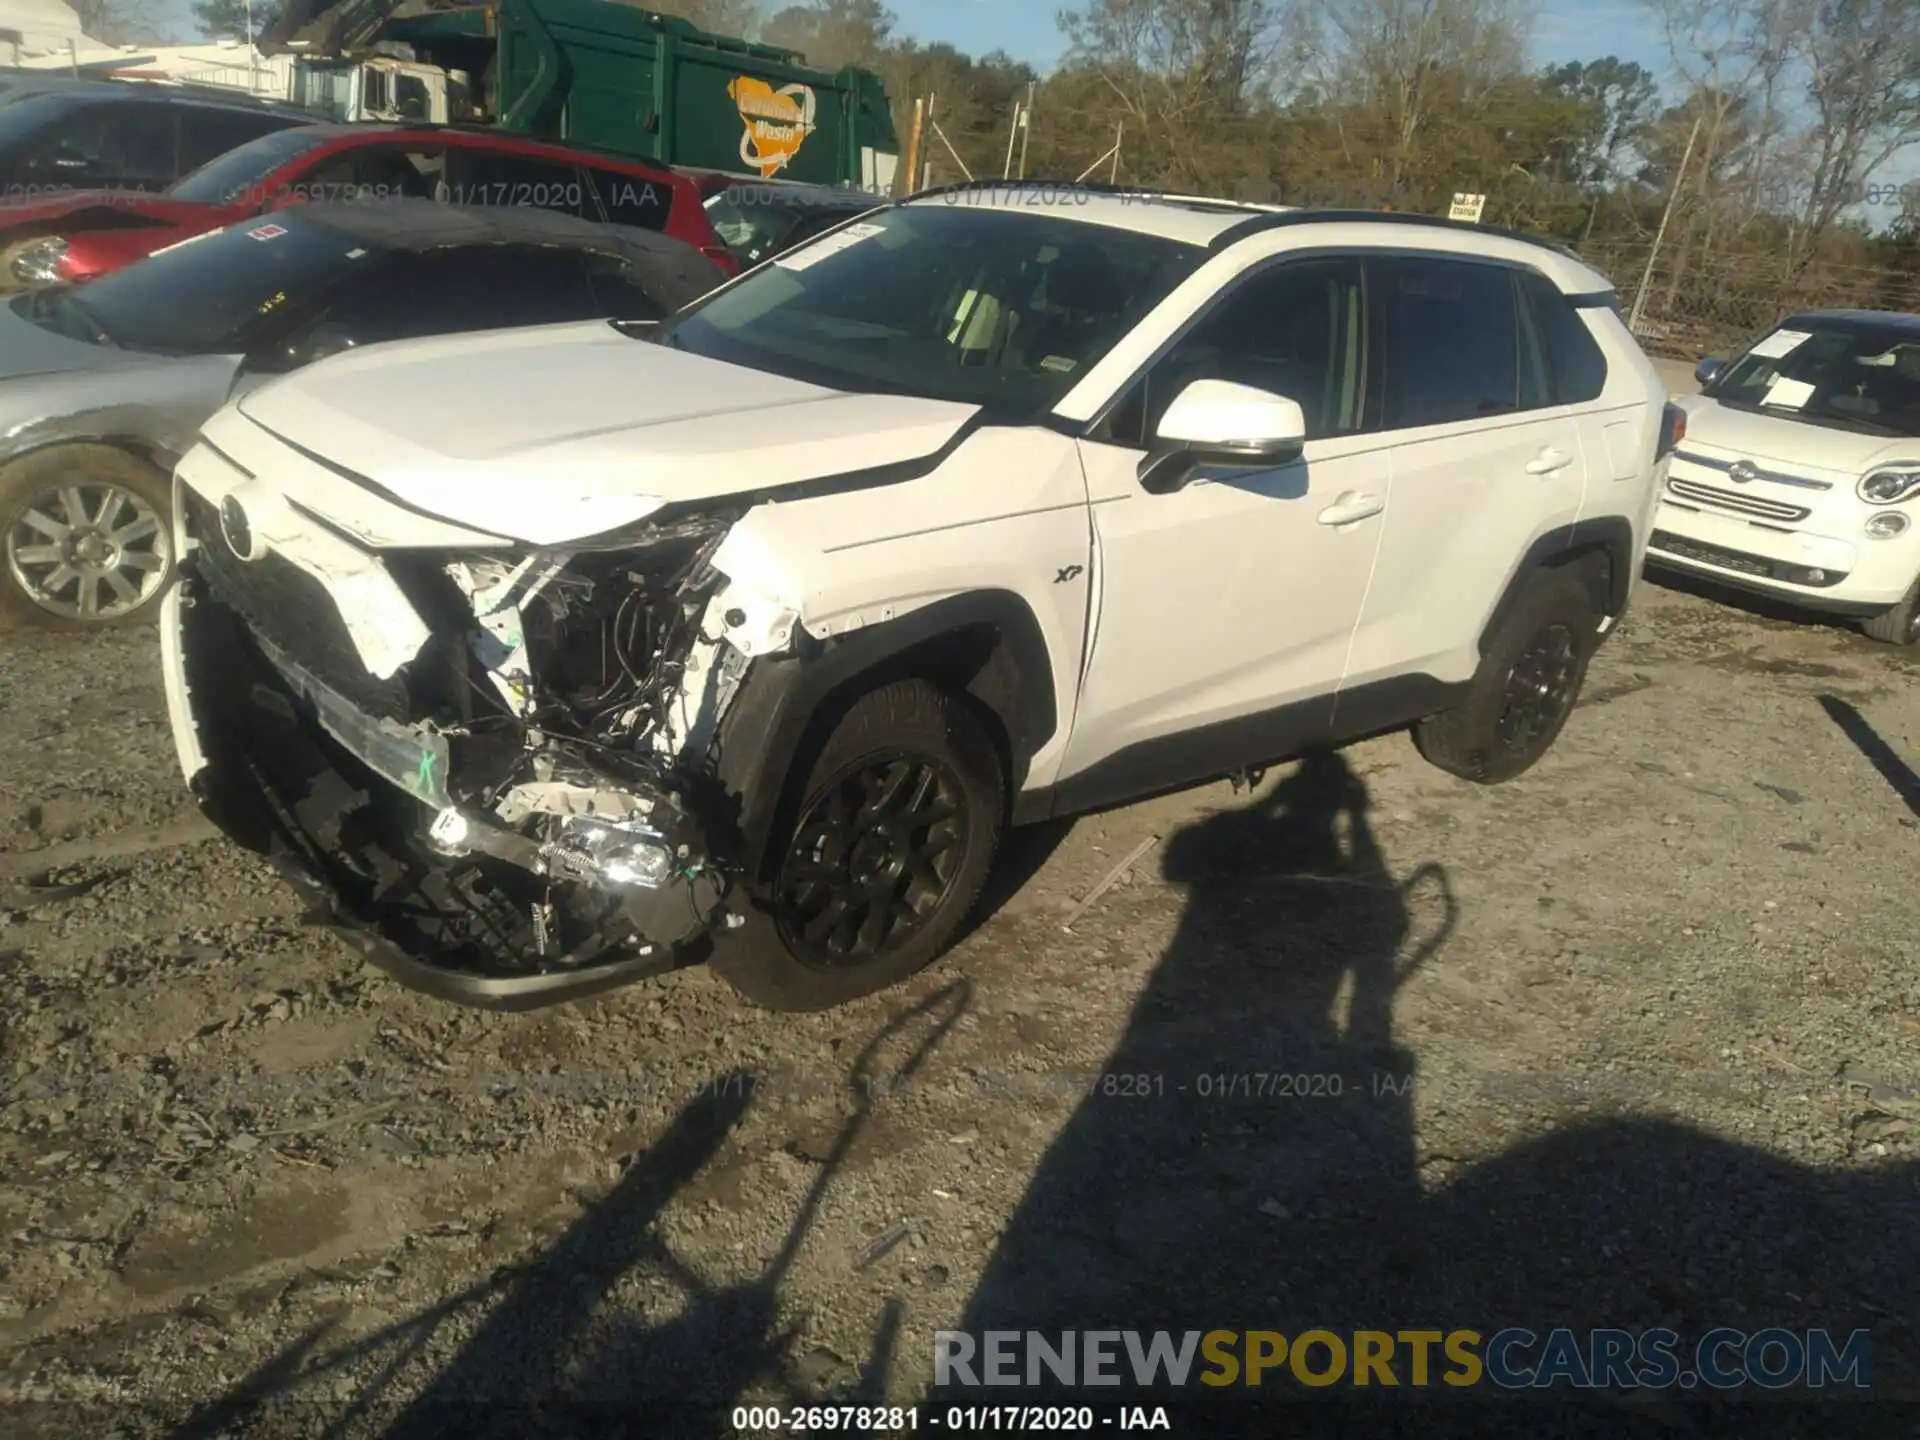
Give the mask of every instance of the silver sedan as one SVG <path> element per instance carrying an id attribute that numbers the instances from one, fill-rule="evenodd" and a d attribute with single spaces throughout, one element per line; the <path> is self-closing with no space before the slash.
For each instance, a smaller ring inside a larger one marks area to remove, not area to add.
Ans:
<path id="1" fill-rule="evenodd" d="M 721 281 L 721 273 L 693 248 L 652 232 L 589 223 L 547 210 L 400 201 L 301 207 L 191 239 L 81 287 L 33 291 L 0 303 L 0 616 L 39 626 L 80 628 L 141 618 L 173 574 L 170 474 L 201 426 L 234 392 L 350 346 L 430 335 L 599 318 L 639 321 L 663 319 Z"/>

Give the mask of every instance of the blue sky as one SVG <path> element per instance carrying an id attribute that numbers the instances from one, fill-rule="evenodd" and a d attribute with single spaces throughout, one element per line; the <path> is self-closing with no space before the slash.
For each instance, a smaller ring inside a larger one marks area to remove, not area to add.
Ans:
<path id="1" fill-rule="evenodd" d="M 899 18 L 899 31 L 922 42 L 945 40 L 966 52 L 977 54 L 1000 48 L 1045 70 L 1060 57 L 1062 42 L 1055 18 L 1060 0 L 887 0 Z M 1631 0 L 1605 0 L 1601 3 L 1581 3 L 1577 0 L 1551 0 L 1535 22 L 1534 50 L 1541 60 L 1589 59 L 1611 54 L 1644 64 L 1657 72 L 1666 67 L 1665 41 L 1645 9 Z"/>

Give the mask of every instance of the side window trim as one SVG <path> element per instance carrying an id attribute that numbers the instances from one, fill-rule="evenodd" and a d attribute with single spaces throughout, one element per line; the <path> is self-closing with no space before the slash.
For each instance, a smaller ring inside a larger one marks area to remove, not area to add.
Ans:
<path id="1" fill-rule="evenodd" d="M 1509 277 L 1515 315 L 1516 369 L 1519 387 L 1517 398 L 1524 403 L 1529 377 L 1542 399 L 1538 405 L 1518 403 L 1516 408 L 1521 414 L 1562 407 L 1561 390 L 1529 289 L 1523 282 L 1523 275 L 1517 271 Z"/>
<path id="2" fill-rule="evenodd" d="M 1371 378 L 1366 340 L 1370 325 L 1366 254 L 1355 249 L 1330 247 L 1287 251 L 1253 260 L 1193 310 L 1170 336 L 1123 381 L 1084 425 L 1075 427 L 1084 437 L 1105 443 L 1132 444 L 1103 436 L 1116 413 L 1130 403 L 1136 391 L 1176 348 L 1220 309 L 1235 292 L 1284 266 L 1335 260 L 1353 260 L 1359 273 L 1360 314 L 1357 347 L 1360 352 L 1358 425 L 1341 438 L 1368 431 L 1371 406 L 1368 397 Z"/>

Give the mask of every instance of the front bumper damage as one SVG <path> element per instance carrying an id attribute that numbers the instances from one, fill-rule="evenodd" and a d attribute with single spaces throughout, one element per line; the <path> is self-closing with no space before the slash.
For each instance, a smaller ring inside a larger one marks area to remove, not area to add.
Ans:
<path id="1" fill-rule="evenodd" d="M 616 647 L 644 633 L 646 654 L 619 652 L 592 678 L 607 704 L 585 710 L 556 700 L 548 662 L 561 641 L 532 619 L 537 588 L 570 583 L 553 559 L 413 557 L 405 595 L 419 628 L 418 652 L 394 664 L 404 625 L 367 603 L 368 587 L 392 558 L 361 552 L 345 567 L 379 635 L 359 638 L 342 614 L 340 566 L 296 562 L 268 548 L 241 560 L 223 532 L 216 503 L 181 489 L 182 578 L 164 602 L 162 621 L 167 700 L 182 767 L 203 810 L 230 838 L 271 859 L 316 905 L 316 917 L 402 984 L 457 1003 L 508 1011 L 584 998 L 699 960 L 736 903 L 729 798 L 704 762 L 716 727 L 749 662 L 707 613 L 727 582 L 705 566 L 709 543 L 669 590 L 650 591 L 621 563 L 594 562 L 617 598 L 593 621 L 591 586 L 572 581 L 577 628 L 611 633 Z M 421 567 L 445 573 L 455 584 L 421 588 Z M 663 624 L 630 617 L 648 605 L 668 607 Z M 741 619 L 736 596 L 718 614 Z"/>

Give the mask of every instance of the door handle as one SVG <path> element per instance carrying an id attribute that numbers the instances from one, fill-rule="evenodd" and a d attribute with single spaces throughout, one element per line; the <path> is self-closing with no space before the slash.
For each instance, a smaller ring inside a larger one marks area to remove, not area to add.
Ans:
<path id="1" fill-rule="evenodd" d="M 1572 456 L 1554 447 L 1545 447 L 1534 458 L 1526 463 L 1525 470 L 1529 475 L 1542 476 L 1557 472 L 1572 463 Z"/>
<path id="2" fill-rule="evenodd" d="M 1317 518 L 1321 525 L 1336 526 L 1351 524 L 1381 513 L 1385 507 L 1385 502 L 1381 497 L 1349 490 L 1340 495 L 1333 504 L 1322 510 Z"/>

